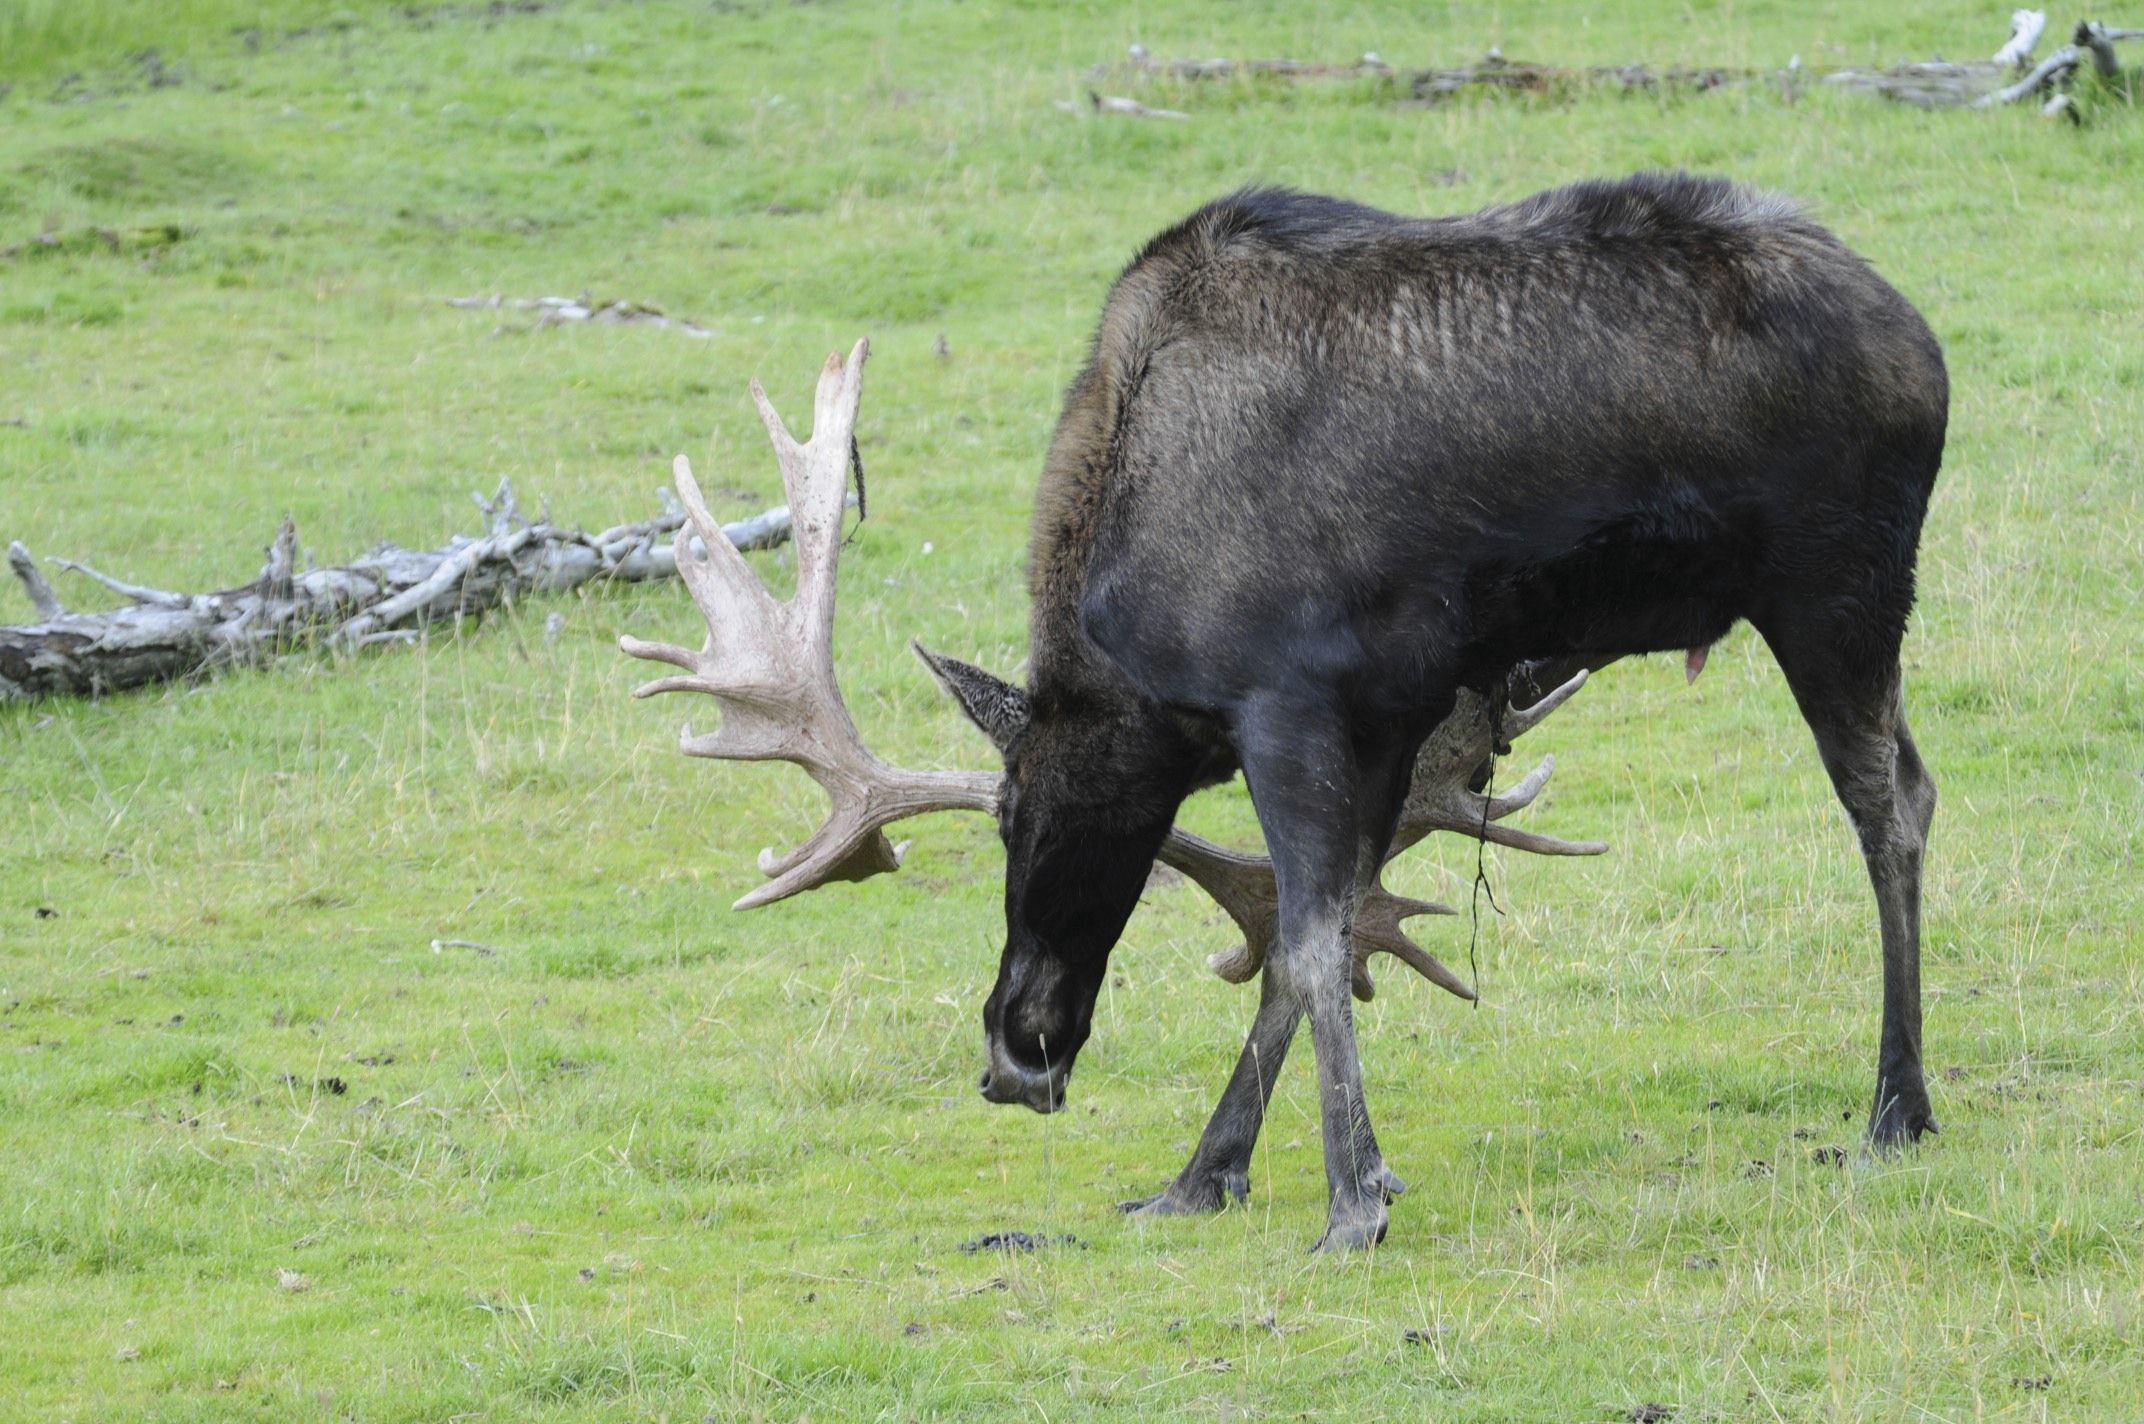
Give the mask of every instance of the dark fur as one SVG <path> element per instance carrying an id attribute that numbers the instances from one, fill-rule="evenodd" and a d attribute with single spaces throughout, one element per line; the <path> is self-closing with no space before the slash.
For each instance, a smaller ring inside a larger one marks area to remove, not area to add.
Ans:
<path id="1" fill-rule="evenodd" d="M 1249 190 L 1209 205 L 1153 240 L 1117 281 L 1051 447 L 1033 522 L 1032 678 L 1027 726 L 1007 754 L 1008 947 L 987 1015 L 995 1058 L 1017 1073 L 1049 1062 L 1051 1106 L 1085 1033 L 1103 967 L 1181 799 L 1242 761 L 1282 877 L 1284 939 L 1348 898 L 1340 880 L 1383 845 L 1416 743 L 1448 712 L 1456 686 L 1485 686 L 1522 661 L 1704 647 L 1746 618 L 1778 655 L 1867 849 L 1885 914 L 1887 1014 L 1875 1137 L 1889 1143 L 1930 1125 L 1918 1060 L 1918 847 L 1934 797 L 1899 710 L 1898 661 L 1920 528 L 1943 448 L 1949 394 L 1940 348 L 1914 309 L 1839 241 L 1782 200 L 1712 179 L 1649 175 L 1568 187 L 1474 215 L 1423 221 L 1290 191 Z"/>

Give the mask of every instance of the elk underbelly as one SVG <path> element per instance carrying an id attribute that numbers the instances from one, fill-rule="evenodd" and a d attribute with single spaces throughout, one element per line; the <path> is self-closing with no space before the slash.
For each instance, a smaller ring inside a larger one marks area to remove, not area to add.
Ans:
<path id="1" fill-rule="evenodd" d="M 1683 651 L 1687 676 L 1694 681 L 1708 651 L 1748 609 L 1752 554 L 1727 540 L 1593 539 L 1557 557 L 1487 578 L 1475 586 L 1473 600 L 1479 661 L 1488 664 L 1564 654 L 1628 655 Z"/>

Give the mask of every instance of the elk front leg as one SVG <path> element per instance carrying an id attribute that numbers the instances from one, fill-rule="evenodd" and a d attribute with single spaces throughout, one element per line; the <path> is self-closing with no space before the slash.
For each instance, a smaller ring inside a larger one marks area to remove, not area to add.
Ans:
<path id="1" fill-rule="evenodd" d="M 1260 1005 L 1232 1075 L 1201 1136 L 1192 1157 L 1169 1187 L 1155 1196 L 1120 1203 L 1120 1211 L 1147 1216 L 1202 1214 L 1222 1210 L 1230 1198 L 1240 1203 L 1248 1199 L 1251 1158 L 1278 1073 L 1282 1067 L 1302 1012 L 1293 995 L 1279 991 L 1275 975 L 1262 976 Z"/>
<path id="2" fill-rule="evenodd" d="M 1304 1011 L 1295 994 L 1279 990 L 1280 975 L 1261 975 L 1260 1006 L 1231 1077 L 1206 1126 L 1189 1162 L 1167 1189 L 1153 1196 L 1120 1203 L 1120 1210 L 1136 1215 L 1177 1215 L 1210 1213 L 1223 1209 L 1230 1198 L 1240 1203 L 1248 1200 L 1251 1159 L 1277 1079 Z M 1367 837 L 1358 845 L 1354 906 L 1358 910 L 1377 884 L 1377 872 L 1394 844 L 1389 835 Z M 1404 1192 L 1406 1184 L 1387 1169 L 1383 1187 L 1388 1198 Z"/>
<path id="3" fill-rule="evenodd" d="M 1352 1013 L 1352 915 L 1396 825 L 1415 748 L 1389 739 L 1370 744 L 1349 737 L 1340 719 L 1298 706 L 1244 719 L 1238 747 L 1276 872 L 1280 902 L 1280 943 L 1265 972 L 1278 994 L 1296 1003 L 1309 1019 L 1317 1063 L 1321 1125 L 1329 1195 L 1327 1227 L 1317 1244 L 1319 1250 L 1366 1248 L 1382 1240 L 1388 1223 L 1387 1202 L 1403 1187 L 1386 1167 L 1368 1116 Z"/>
<path id="4" fill-rule="evenodd" d="M 1261 1004 L 1234 1071 L 1203 1132 L 1189 1162 L 1167 1189 L 1157 1195 L 1120 1202 L 1119 1211 L 1144 1216 L 1205 1214 L 1223 1210 L 1228 1200 L 1244 1203 L 1249 1197 L 1251 1160 L 1276 1081 L 1304 1012 L 1296 993 L 1279 989 L 1281 975 L 1264 975 L 1261 980 Z M 1404 1193 L 1407 1184 L 1379 1161 L 1378 1177 L 1386 1200 Z"/>
<path id="5" fill-rule="evenodd" d="M 1384 1238 L 1388 1220 L 1387 1204 L 1400 1186 L 1386 1167 L 1369 1119 L 1352 1016 L 1352 997 L 1349 990 L 1350 954 L 1344 923 L 1326 913 L 1315 912 L 1297 923 L 1282 970 L 1309 1017 L 1317 1062 L 1323 1146 L 1328 1184 L 1328 1221 L 1315 1249 L 1328 1250 L 1372 1247 Z"/>

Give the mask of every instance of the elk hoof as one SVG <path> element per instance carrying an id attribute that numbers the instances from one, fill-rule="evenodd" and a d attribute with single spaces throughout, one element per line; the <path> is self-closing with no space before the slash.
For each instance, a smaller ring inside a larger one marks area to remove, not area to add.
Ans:
<path id="1" fill-rule="evenodd" d="M 1143 1217 L 1161 1217 L 1212 1214 L 1223 1209 L 1224 1202 L 1218 1193 L 1187 1192 L 1172 1184 L 1171 1188 L 1153 1196 L 1118 1203 L 1118 1210 L 1125 1215 Z"/>
<path id="2" fill-rule="evenodd" d="M 1382 1200 L 1372 1197 L 1343 1207 L 1335 1202 L 1326 1230 L 1314 1247 L 1315 1251 L 1326 1254 L 1372 1248 L 1384 1239 L 1388 1225 L 1388 1213 Z"/>
<path id="3" fill-rule="evenodd" d="M 1118 1210 L 1126 1215 L 1152 1217 L 1214 1214 L 1224 1209 L 1231 1198 L 1238 1204 L 1247 1203 L 1249 1192 L 1248 1174 L 1238 1170 L 1209 1175 L 1181 1176 L 1164 1191 L 1153 1196 L 1118 1203 Z"/>
<path id="4" fill-rule="evenodd" d="M 1939 1128 L 1925 1099 L 1913 1104 L 1900 1099 L 1893 1099 L 1879 1106 L 1872 1115 L 1869 1125 L 1866 1146 L 1869 1155 L 1875 1157 L 1893 1156 L 1918 1142 L 1924 1134 L 1936 1134 Z"/>

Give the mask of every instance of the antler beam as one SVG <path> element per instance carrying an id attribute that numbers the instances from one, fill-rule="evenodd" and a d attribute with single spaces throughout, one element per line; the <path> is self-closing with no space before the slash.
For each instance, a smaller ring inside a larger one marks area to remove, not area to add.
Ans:
<path id="1" fill-rule="evenodd" d="M 832 812 L 816 833 L 786 855 L 763 849 L 758 865 L 770 882 L 739 898 L 734 909 L 753 909 L 835 880 L 858 880 L 899 868 L 905 847 L 889 843 L 881 827 L 934 809 L 994 809 L 997 777 L 986 773 L 924 772 L 889 766 L 866 748 L 843 701 L 832 669 L 831 642 L 842 517 L 868 341 L 859 340 L 847 360 L 830 354 L 818 382 L 811 439 L 796 442 L 756 379 L 750 391 L 776 451 L 792 514 L 798 572 L 795 596 L 778 603 L 710 515 L 687 459 L 678 456 L 672 470 L 688 522 L 701 536 L 696 550 L 680 539 L 679 572 L 709 625 L 709 637 L 699 651 L 625 636 L 620 645 L 629 655 L 669 663 L 686 672 L 642 685 L 635 697 L 687 690 L 715 696 L 723 712 L 718 729 L 701 735 L 684 727 L 680 746 L 688 755 L 735 760 L 785 759 L 803 767 L 829 795 Z"/>

